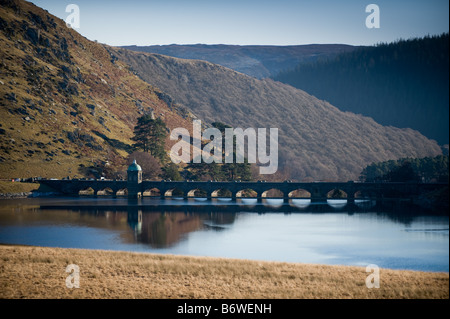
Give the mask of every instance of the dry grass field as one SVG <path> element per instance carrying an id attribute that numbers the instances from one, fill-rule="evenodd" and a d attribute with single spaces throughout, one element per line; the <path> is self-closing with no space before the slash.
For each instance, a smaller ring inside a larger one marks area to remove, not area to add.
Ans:
<path id="1" fill-rule="evenodd" d="M 9 198 L 7 197 L 21 195 L 21 193 L 24 193 L 22 197 L 25 197 L 29 195 L 28 193 L 34 193 L 32 192 L 43 193 L 48 193 L 55 192 L 55 190 L 45 185 L 37 183 L 14 182 L 8 181 L 0 181 L 0 200 L 4 197 Z"/>
<path id="2" fill-rule="evenodd" d="M 0 181 L 0 194 L 7 194 L 25 192 L 30 192 L 39 190 L 40 184 L 36 183 L 24 183 L 18 182 L 4 181 Z"/>
<path id="3" fill-rule="evenodd" d="M 367 275 L 364 267 L 332 266 L 211 258 L 90 250 L 50 248 L 22 246 L 0 245 L 0 298 L 12 299 L 27 298 L 137 298 L 173 299 L 182 298 L 250 299 L 255 298 L 273 299 L 304 298 L 324 299 L 341 298 L 372 298 L 381 299 L 417 298 L 436 299 L 449 298 L 449 274 L 380 269 L 380 288 L 367 289 L 365 282 Z M 67 273 L 65 268 L 70 264 L 79 265 L 80 275 L 80 288 L 66 288 Z"/>

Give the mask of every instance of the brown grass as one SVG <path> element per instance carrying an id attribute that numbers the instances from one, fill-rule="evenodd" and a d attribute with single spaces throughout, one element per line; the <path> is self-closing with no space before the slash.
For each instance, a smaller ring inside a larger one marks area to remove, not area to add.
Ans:
<path id="1" fill-rule="evenodd" d="M 75 31 L 67 27 L 64 21 L 53 16 L 29 2 L 23 1 L 15 1 L 16 8 L 9 7 L 8 3 L 0 5 L 0 15 L 5 26 L 0 33 L 0 178 L 24 178 L 36 176 L 62 178 L 67 176 L 76 177 L 84 177 L 84 173 L 79 170 L 81 165 L 88 167 L 95 163 L 108 161 L 115 167 L 119 168 L 127 155 L 126 146 L 132 144 L 133 128 L 138 117 L 153 110 L 156 116 L 161 116 L 168 128 L 192 126 L 190 118 L 180 114 L 157 97 L 158 90 L 137 77 L 124 62 L 114 61 L 103 45 L 88 40 Z M 89 144 L 67 135 L 77 129 L 94 139 Z M 27 31 L 38 30 L 40 39 L 48 42 L 45 46 L 31 42 L 27 35 Z M 60 41 L 66 41 L 69 60 L 62 58 Z M 77 91 L 72 93 L 61 88 L 61 84 L 67 81 Z M 32 15 L 40 18 L 42 25 L 37 25 Z M 13 35 L 8 35 L 5 29 L 14 29 Z M 167 142 L 175 143 L 167 137 Z"/>
<path id="2" fill-rule="evenodd" d="M 40 184 L 34 183 L 24 183 L 18 182 L 4 181 L 0 181 L 0 194 L 15 193 L 28 192 L 37 191 L 39 188 Z"/>
<path id="3" fill-rule="evenodd" d="M 55 192 L 55 190 L 45 185 L 42 185 L 38 183 L 13 182 L 9 181 L 0 181 L 0 194 L 15 194 L 19 193 L 38 192 L 43 192 L 41 193 L 50 192 Z"/>
<path id="4" fill-rule="evenodd" d="M 32 247 L 0 245 L 0 298 L 165 298 L 169 299 L 188 298 L 315 298 L 449 298 L 449 275 L 445 273 L 433 273 L 380 269 L 380 289 L 368 289 L 365 284 L 365 280 L 368 275 L 363 267 L 332 266 L 211 258 L 90 250 Z M 77 264 L 80 269 L 80 288 L 67 288 L 65 282 L 68 275 L 65 271 L 68 264 Z"/>

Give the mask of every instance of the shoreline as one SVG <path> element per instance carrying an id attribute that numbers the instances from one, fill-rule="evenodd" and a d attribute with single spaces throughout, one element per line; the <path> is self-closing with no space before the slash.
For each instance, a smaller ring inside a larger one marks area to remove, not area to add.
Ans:
<path id="1" fill-rule="evenodd" d="M 52 192 L 20 192 L 16 193 L 0 193 L 0 200 L 3 199 L 18 199 L 37 198 L 49 198 L 53 196 L 58 196 L 59 194 L 60 193 Z"/>
<path id="2" fill-rule="evenodd" d="M 58 192 L 40 184 L 41 183 L 14 182 L 2 180 L 0 183 L 0 199 L 23 199 L 30 198 L 45 197 L 58 196 Z"/>
<path id="3" fill-rule="evenodd" d="M 256 299 L 367 299 L 449 299 L 449 273 L 403 270 L 380 269 L 380 288 L 367 289 L 366 280 L 369 275 L 365 267 L 275 262 L 209 257 L 204 257 L 117 251 L 63 248 L 0 244 L 0 298 L 10 299 L 23 298 L 72 298 L 89 299 L 108 298 L 195 299 Z M 64 271 L 69 264 L 78 265 L 80 270 L 80 288 L 66 288 L 66 278 L 70 274 Z"/>

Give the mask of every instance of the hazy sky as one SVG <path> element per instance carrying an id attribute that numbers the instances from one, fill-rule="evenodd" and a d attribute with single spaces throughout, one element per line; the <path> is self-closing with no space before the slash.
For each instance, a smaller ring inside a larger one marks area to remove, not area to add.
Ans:
<path id="1" fill-rule="evenodd" d="M 369 45 L 381 42 L 390 42 L 398 39 L 440 34 L 449 30 L 449 0 L 309 0 L 305 1 L 293 0 L 278 0 L 274 1 L 262 0 L 150 0 L 146 1 L 132 0 L 69 0 L 32 0 L 30 1 L 64 20 L 70 14 L 65 12 L 67 4 L 77 4 L 80 10 L 80 28 L 76 30 L 89 39 L 113 45 L 191 44 L 232 44 L 287 45 L 321 43 L 341 43 L 357 45 Z M 366 6 L 372 3 L 377 4 L 380 10 L 380 29 L 367 28 L 365 22 L 368 15 L 365 11 Z"/>

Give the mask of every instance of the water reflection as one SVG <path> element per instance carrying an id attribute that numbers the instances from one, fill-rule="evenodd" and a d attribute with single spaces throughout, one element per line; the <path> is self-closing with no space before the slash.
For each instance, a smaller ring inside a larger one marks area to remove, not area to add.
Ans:
<path id="1" fill-rule="evenodd" d="M 254 208 L 257 203 L 257 198 L 239 198 L 241 199 L 237 199 L 237 203 L 240 204 Z"/>
<path id="2" fill-rule="evenodd" d="M 328 199 L 327 202 L 327 204 L 334 208 L 341 209 L 339 208 L 344 208 L 347 204 L 347 200 L 345 199 Z"/>
<path id="3" fill-rule="evenodd" d="M 236 213 L 201 213 L 169 212 L 162 211 L 159 213 L 143 213 L 142 209 L 137 206 L 129 206 L 127 210 L 127 222 L 134 233 L 134 240 L 141 243 L 149 245 L 154 248 L 165 248 L 173 246 L 184 238 L 190 233 L 203 229 L 218 230 L 224 230 L 223 225 L 234 224 Z"/>
<path id="4" fill-rule="evenodd" d="M 359 199 L 355 200 L 355 205 L 360 208 L 363 209 L 370 209 L 375 207 L 376 206 L 376 202 L 377 201 L 368 199 L 366 200 L 357 200 Z"/>
<path id="5" fill-rule="evenodd" d="M 236 202 L 218 198 L 211 201 L 199 201 L 193 198 L 188 200 L 149 200 L 129 201 L 121 199 L 42 199 L 0 202 L 0 243 L 8 243 L 81 248 L 124 250 L 255 259 L 333 264 L 350 264 L 379 263 L 383 267 L 448 271 L 448 215 L 435 216 L 412 210 L 375 211 L 371 201 L 355 201 L 355 206 L 350 211 L 349 206 L 342 207 L 343 202 L 313 203 L 309 200 L 297 199 L 284 204 L 282 199 L 265 199 L 259 204 L 256 199 L 241 199 Z"/>
<path id="6" fill-rule="evenodd" d="M 292 199 L 291 202 L 295 207 L 302 208 L 306 208 L 311 204 L 311 200 L 309 199 Z"/>
<path id="7" fill-rule="evenodd" d="M 263 199 L 263 205 L 270 207 L 278 208 L 282 207 L 284 202 L 283 199 Z"/>

